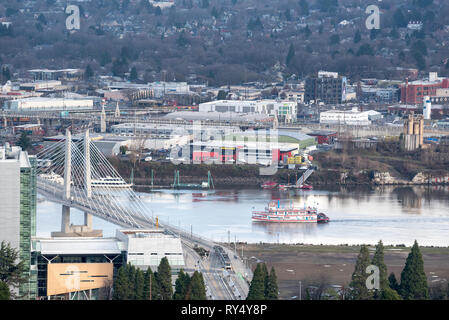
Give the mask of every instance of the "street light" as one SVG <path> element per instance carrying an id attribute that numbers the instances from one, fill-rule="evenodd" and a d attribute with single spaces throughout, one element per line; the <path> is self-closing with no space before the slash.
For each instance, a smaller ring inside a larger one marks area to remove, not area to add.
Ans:
<path id="1" fill-rule="evenodd" d="M 302 282 L 300 280 L 299 282 L 299 300 L 302 300 L 301 297 Z"/>

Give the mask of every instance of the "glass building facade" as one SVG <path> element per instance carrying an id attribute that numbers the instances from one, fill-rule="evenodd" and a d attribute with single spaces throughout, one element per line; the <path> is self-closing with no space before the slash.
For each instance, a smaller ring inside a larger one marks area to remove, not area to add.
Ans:
<path id="1" fill-rule="evenodd" d="M 36 235 L 36 165 L 37 161 L 34 156 L 29 156 L 30 167 L 20 167 L 20 240 L 19 257 L 25 264 L 25 268 L 23 276 L 29 280 L 19 287 L 19 296 L 23 299 L 35 299 L 37 295 L 37 271 L 31 269 L 31 237 Z"/>

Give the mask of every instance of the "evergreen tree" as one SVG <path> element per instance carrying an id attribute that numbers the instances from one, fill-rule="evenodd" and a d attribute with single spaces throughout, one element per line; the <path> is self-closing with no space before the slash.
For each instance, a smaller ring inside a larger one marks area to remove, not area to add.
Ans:
<path id="1" fill-rule="evenodd" d="M 264 289 L 265 281 L 265 275 L 262 269 L 262 264 L 258 263 L 254 272 L 252 282 L 251 280 L 249 291 L 246 300 L 263 300 L 265 297 L 265 287 Z"/>
<path id="2" fill-rule="evenodd" d="M 28 279 L 24 274 L 25 270 L 25 266 L 24 261 L 19 259 L 19 252 L 8 243 L 2 240 L 0 247 L 0 282 L 6 283 L 7 287 L 18 288 L 22 284 L 26 283 Z M 12 291 L 11 294 L 12 298 L 15 298 L 15 295 Z"/>
<path id="3" fill-rule="evenodd" d="M 20 138 L 17 143 L 17 145 L 21 147 L 23 151 L 26 151 L 31 148 L 32 145 L 31 140 L 28 136 L 28 134 L 24 131 L 22 131 L 21 134 Z"/>
<path id="4" fill-rule="evenodd" d="M 429 297 L 428 287 L 426 275 L 424 271 L 424 262 L 416 240 L 406 260 L 405 266 L 401 274 L 400 293 L 404 300 L 419 300 L 428 299 Z"/>
<path id="5" fill-rule="evenodd" d="M 340 43 L 340 38 L 338 34 L 334 34 L 330 37 L 329 42 L 329 43 L 331 46 L 336 45 Z"/>
<path id="6" fill-rule="evenodd" d="M 295 50 L 293 44 L 290 44 L 290 45 L 286 59 L 286 65 L 289 66 L 290 64 L 290 63 L 295 55 Z"/>
<path id="7" fill-rule="evenodd" d="M 115 300 L 129 300 L 131 295 L 131 293 L 129 283 L 129 278 L 127 270 L 125 266 L 123 266 L 119 268 L 116 278 L 114 281 L 113 288 L 113 295 L 112 299 Z"/>
<path id="8" fill-rule="evenodd" d="M 143 270 L 137 269 L 135 275 L 135 281 L 134 285 L 135 295 L 135 300 L 144 300 L 145 296 L 144 294 L 145 278 Z"/>
<path id="9" fill-rule="evenodd" d="M 212 8 L 211 15 L 217 19 L 218 19 L 219 13 L 215 6 Z"/>
<path id="10" fill-rule="evenodd" d="M 265 263 L 262 263 L 261 265 L 261 269 L 263 274 L 264 282 L 264 299 L 266 299 L 268 293 L 269 279 L 269 274 L 267 266 Z"/>
<path id="11" fill-rule="evenodd" d="M 374 51 L 372 47 L 369 44 L 365 43 L 360 46 L 356 54 L 358 56 L 365 55 L 369 55 L 373 56 L 374 55 Z"/>
<path id="12" fill-rule="evenodd" d="M 157 276 L 157 281 L 160 289 L 161 297 L 162 300 L 171 300 L 173 295 L 172 283 L 171 278 L 171 268 L 169 264 L 168 260 L 165 256 L 164 258 L 162 258 L 158 267 Z"/>
<path id="13" fill-rule="evenodd" d="M 356 44 L 360 42 L 361 40 L 361 34 L 360 30 L 357 30 L 354 36 L 354 38 L 353 42 Z"/>
<path id="14" fill-rule="evenodd" d="M 186 298 L 188 298 L 188 300 L 206 300 L 206 293 L 204 281 L 202 274 L 196 271 L 195 271 L 191 278 L 189 282 L 189 285 L 187 291 Z"/>
<path id="15" fill-rule="evenodd" d="M 309 14 L 309 5 L 307 1 L 305 0 L 300 0 L 299 7 L 300 5 L 300 11 L 301 15 L 306 16 L 310 15 Z"/>
<path id="16" fill-rule="evenodd" d="M 270 272 L 267 285 L 266 290 L 265 298 L 268 300 L 277 300 L 278 298 L 278 289 L 277 278 L 274 267 L 272 267 Z"/>
<path id="17" fill-rule="evenodd" d="M 399 285 L 396 278 L 394 273 L 392 272 L 391 272 L 388 278 L 389 283 L 389 287 L 394 290 L 397 291 L 399 291 L 400 286 Z"/>
<path id="18" fill-rule="evenodd" d="M 11 296 L 10 291 L 8 286 L 5 282 L 1 281 L 0 282 L 0 300 L 10 300 Z"/>
<path id="19" fill-rule="evenodd" d="M 150 267 L 149 266 L 147 270 L 145 273 L 144 296 L 144 300 L 160 300 L 160 292 L 157 280 L 155 275 L 152 271 Z M 151 298 L 150 296 L 151 293 Z"/>
<path id="20" fill-rule="evenodd" d="M 130 73 L 130 80 L 133 81 L 138 79 L 138 74 L 135 66 L 133 66 Z"/>
<path id="21" fill-rule="evenodd" d="M 352 275 L 352 280 L 350 286 L 352 289 L 352 298 L 355 300 L 368 300 L 372 298 L 372 293 L 368 289 L 366 285 L 366 280 L 369 275 L 366 273 L 366 269 L 370 264 L 368 248 L 364 245 L 360 248 L 360 252 L 357 258 L 355 269 Z"/>
<path id="22" fill-rule="evenodd" d="M 189 288 L 190 282 L 190 276 L 181 269 L 178 274 L 178 278 L 176 279 L 175 286 L 175 292 L 173 296 L 174 301 L 175 300 L 186 300 L 186 295 Z"/>
<path id="23" fill-rule="evenodd" d="M 86 79 L 90 79 L 94 74 L 92 69 L 90 65 L 91 64 L 88 64 L 85 70 L 85 77 Z"/>
<path id="24" fill-rule="evenodd" d="M 304 29 L 304 33 L 306 38 L 309 38 L 310 37 L 312 33 L 308 25 L 306 25 L 306 27 Z"/>
<path id="25" fill-rule="evenodd" d="M 135 266 L 129 263 L 126 267 L 126 269 L 128 276 L 129 291 L 129 295 L 128 299 L 131 300 L 135 300 L 136 298 L 135 282 L 136 274 L 137 271 Z"/>
<path id="26" fill-rule="evenodd" d="M 380 288 L 379 290 L 375 290 L 374 295 L 375 299 L 380 299 L 381 294 L 383 290 L 384 290 L 388 287 L 387 272 L 387 267 L 384 262 L 384 249 L 382 241 L 379 241 L 377 245 L 376 244 L 376 248 L 371 264 L 377 266 L 379 269 L 379 282 Z"/>

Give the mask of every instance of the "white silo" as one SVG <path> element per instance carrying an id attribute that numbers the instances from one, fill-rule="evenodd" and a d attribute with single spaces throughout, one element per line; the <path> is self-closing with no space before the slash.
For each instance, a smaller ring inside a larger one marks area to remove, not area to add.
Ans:
<path id="1" fill-rule="evenodd" d="M 429 96 L 425 96 L 423 102 L 423 111 L 424 119 L 429 120 L 431 119 L 431 101 Z"/>

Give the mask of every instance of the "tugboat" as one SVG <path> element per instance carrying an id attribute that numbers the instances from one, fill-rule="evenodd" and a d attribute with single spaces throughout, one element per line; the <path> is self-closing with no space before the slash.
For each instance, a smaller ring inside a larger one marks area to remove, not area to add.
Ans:
<path id="1" fill-rule="evenodd" d="M 329 222 L 329 218 L 323 213 L 318 213 L 317 218 L 317 223 L 327 223 Z"/>

